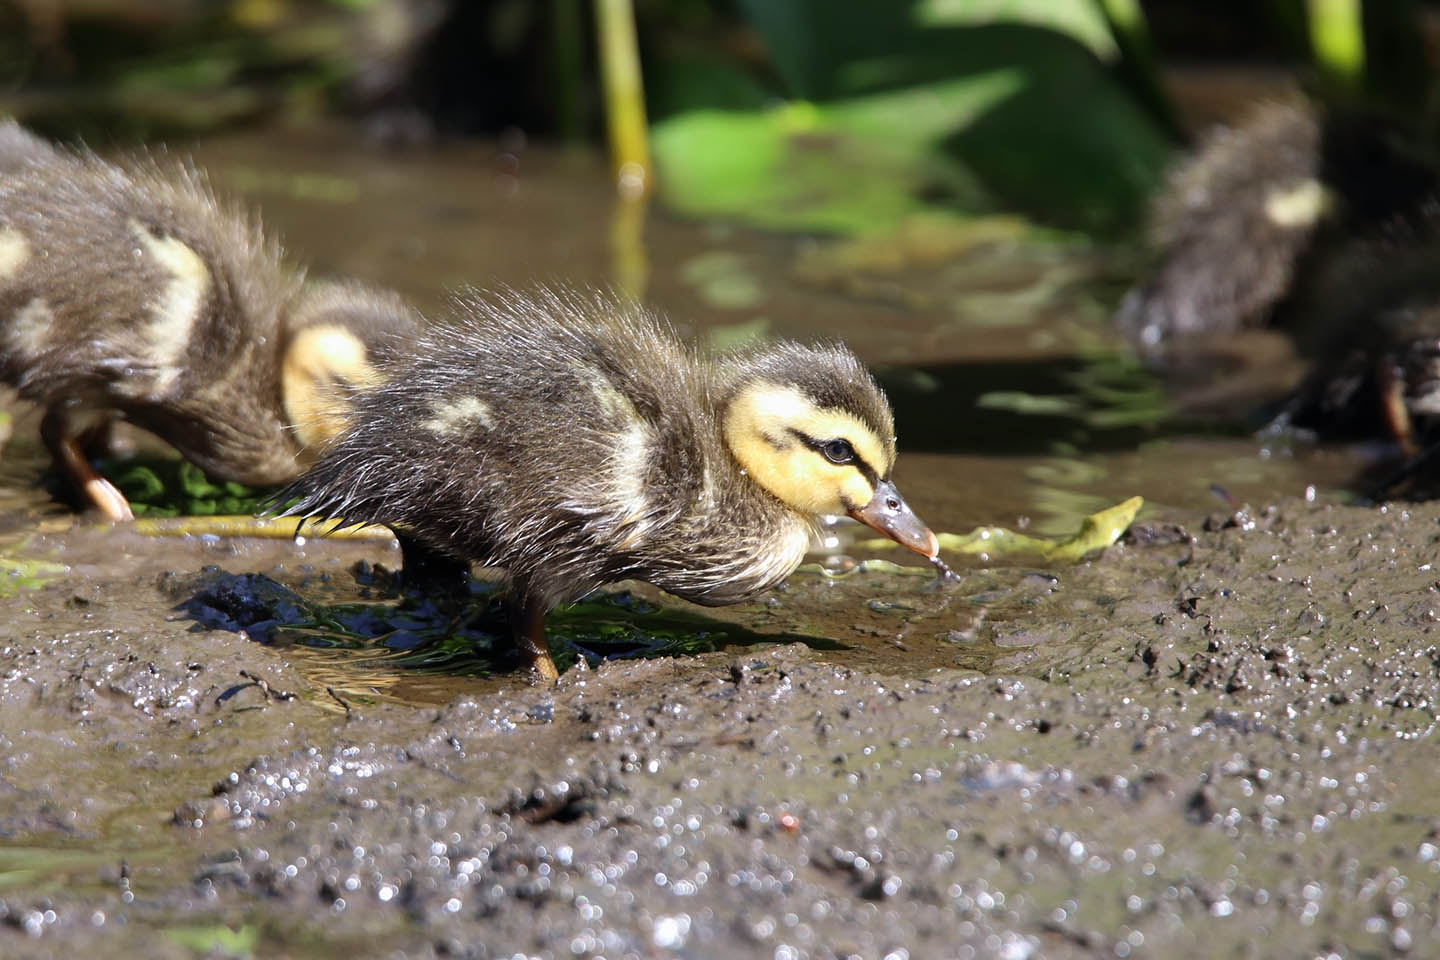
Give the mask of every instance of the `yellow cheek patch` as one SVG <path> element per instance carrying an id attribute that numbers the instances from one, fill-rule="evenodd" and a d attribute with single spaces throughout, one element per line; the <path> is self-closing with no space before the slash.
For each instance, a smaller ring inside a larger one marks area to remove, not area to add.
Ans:
<path id="1" fill-rule="evenodd" d="M 365 346 L 350 330 L 334 325 L 321 325 L 304 329 L 293 338 L 282 363 L 281 380 L 282 398 L 286 415 L 303 447 L 313 451 L 346 430 L 349 424 L 349 389 L 375 387 L 382 379 L 368 359 Z"/>
<path id="2" fill-rule="evenodd" d="M 875 492 L 871 485 L 859 471 L 852 468 L 849 476 L 842 481 L 842 489 L 843 499 L 842 506 L 845 510 L 864 507 L 873 499 Z M 837 513 L 842 511 L 827 511 Z"/>
<path id="3" fill-rule="evenodd" d="M 30 246 L 23 234 L 15 229 L 0 229 L 0 282 L 12 279 L 30 257 Z"/>
<path id="4" fill-rule="evenodd" d="M 778 437 L 792 430 L 819 441 L 841 438 L 848 440 L 859 457 L 882 477 L 888 476 L 893 466 L 893 453 L 866 423 L 849 413 L 838 409 L 818 407 L 795 388 L 760 382 L 745 389 L 733 402 L 727 421 L 727 435 L 731 432 L 730 420 L 738 431 L 759 432 L 766 430 Z"/>
<path id="5" fill-rule="evenodd" d="M 852 507 L 864 506 L 873 496 L 873 487 L 855 465 L 836 465 L 794 437 L 791 429 L 817 440 L 848 439 L 859 457 L 883 474 L 888 473 L 892 459 L 876 434 L 858 418 L 845 412 L 817 407 L 795 389 L 761 382 L 744 389 L 729 405 L 724 426 L 726 442 L 738 462 L 762 487 L 795 510 L 810 514 L 842 514 Z"/>

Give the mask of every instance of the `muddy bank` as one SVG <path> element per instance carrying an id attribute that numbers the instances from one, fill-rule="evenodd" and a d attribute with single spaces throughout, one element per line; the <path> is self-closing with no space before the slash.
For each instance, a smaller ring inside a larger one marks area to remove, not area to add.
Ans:
<path id="1" fill-rule="evenodd" d="M 508 678 L 430 677 L 426 697 L 396 696 L 370 680 L 407 669 L 345 666 L 363 653 L 264 645 L 242 633 L 201 627 L 179 607 L 200 585 L 195 576 L 144 568 L 130 582 L 72 574 L 9 599 L 0 661 L 0 954 L 63 957 L 97 947 L 140 955 L 569 956 L 1063 956 L 1368 955 L 1417 950 L 1434 934 L 1440 885 L 1440 823 L 1429 740 L 1440 682 L 1433 628 L 1440 615 L 1440 574 L 1429 565 L 1440 530 L 1440 507 L 1349 508 L 1290 500 L 1238 516 L 1175 515 L 1185 532 L 1148 525 L 1133 542 L 1047 579 L 1017 568 L 976 571 L 942 597 L 926 579 L 864 574 L 834 584 L 800 576 L 768 602 L 735 611 L 762 635 L 703 655 L 618 661 L 569 671 L 553 692 Z M 170 568 L 193 571 L 200 552 L 225 573 L 261 570 L 299 594 L 354 590 L 354 560 L 378 547 L 177 544 Z M 73 530 L 44 544 L 56 556 L 126 548 L 128 533 Z M 834 629 L 816 634 L 811 589 L 823 589 Z"/>

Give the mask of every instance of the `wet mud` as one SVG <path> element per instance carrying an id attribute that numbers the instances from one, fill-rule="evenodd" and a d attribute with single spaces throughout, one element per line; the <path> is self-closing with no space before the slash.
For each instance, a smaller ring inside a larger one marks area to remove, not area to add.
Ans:
<path id="1" fill-rule="evenodd" d="M 1156 427 L 1140 440 L 1072 408 L 1030 447 L 985 456 L 983 436 L 930 433 L 902 453 L 898 481 L 913 504 L 939 530 L 983 523 L 1070 532 L 1081 515 L 1138 492 L 1151 504 L 1122 542 L 1072 567 L 956 563 L 961 582 L 943 586 L 924 568 L 822 555 L 760 601 L 710 611 L 627 583 L 559 615 L 551 642 L 567 668 L 557 687 L 535 687 L 513 672 L 493 586 L 478 581 L 462 611 L 438 612 L 395 591 L 393 543 L 149 537 L 72 515 L 42 488 L 31 412 L 15 410 L 14 436 L 0 465 L 0 957 L 1007 957 L 1424 956 L 1440 919 L 1440 802 L 1432 784 L 1440 647 L 1440 504 L 1349 505 L 1344 480 L 1358 468 L 1355 452 Z M 873 319 L 891 308 L 871 288 L 834 291 L 782 272 L 759 274 L 766 304 L 754 312 L 710 303 L 685 284 L 683 263 L 699 251 L 740 241 L 659 219 L 655 297 L 702 328 L 753 322 L 762 310 L 777 333 L 802 333 L 823 316 L 872 360 L 892 364 L 898 392 L 976 399 L 963 374 L 1002 352 L 1017 370 L 1063 355 L 1079 370 L 1099 328 L 1067 317 L 989 331 L 931 323 L 938 340 L 898 343 Z M 276 207 L 312 259 L 389 283 L 404 269 L 417 295 L 439 297 L 462 261 L 455 237 L 490 240 L 458 190 L 444 217 L 367 235 L 358 225 L 382 212 L 366 205 L 343 208 L 344 238 L 305 234 L 313 210 Z M 431 273 L 396 264 L 386 244 L 428 243 Z M 745 237 L 738 257 L 771 259 L 780 241 Z M 342 169 L 367 195 L 382 173 Z M 525 216 L 560 215 L 563 189 Z"/>
<path id="2" fill-rule="evenodd" d="M 1437 507 L 1353 508 L 1285 500 L 1260 510 L 1146 526 L 1086 564 L 1058 571 L 976 570 L 941 594 L 927 578 L 860 573 L 837 583 L 799 574 L 784 592 L 733 614 L 786 629 L 709 653 L 584 663 L 581 657 L 552 691 L 507 676 L 430 678 L 413 689 L 369 681 L 407 669 L 329 657 L 198 624 L 184 609 L 218 577 L 155 572 L 125 584 L 73 575 L 12 599 L 0 655 L 0 942 L 7 956 L 67 956 L 98 945 L 156 956 L 191 956 L 198 936 L 217 954 L 475 956 L 1021 956 L 1379 955 L 1413 948 L 1433 936 L 1440 888 L 1440 831 L 1430 746 L 1439 686 L 1440 574 L 1429 564 L 1440 529 Z M 220 571 L 262 566 L 276 583 L 358 590 L 354 560 L 328 545 L 276 563 L 278 547 L 219 558 Z M 123 531 L 87 531 L 78 537 L 125 550 Z"/>

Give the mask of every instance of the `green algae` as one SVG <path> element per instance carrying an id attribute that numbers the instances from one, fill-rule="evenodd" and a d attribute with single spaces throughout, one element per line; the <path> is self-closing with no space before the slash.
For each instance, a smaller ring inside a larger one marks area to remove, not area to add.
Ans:
<path id="1" fill-rule="evenodd" d="M 111 480 L 131 504 L 132 510 L 137 516 L 170 517 L 183 515 L 198 516 L 251 513 L 257 510 L 271 491 L 267 489 L 256 489 L 231 481 L 213 480 L 191 462 L 180 460 L 146 459 L 128 463 L 121 467 L 112 467 Z"/>
<path id="2" fill-rule="evenodd" d="M 176 926 L 162 931 L 167 938 L 204 956 L 239 957 L 253 957 L 260 942 L 260 928 L 249 923 L 235 930 L 222 924 Z"/>
<path id="3" fill-rule="evenodd" d="M 66 573 L 66 565 L 46 559 L 25 556 L 13 551 L 17 548 L 23 549 L 27 541 L 23 540 L 16 544 L 0 544 L 0 598 L 10 597 L 22 590 L 37 589 Z"/>

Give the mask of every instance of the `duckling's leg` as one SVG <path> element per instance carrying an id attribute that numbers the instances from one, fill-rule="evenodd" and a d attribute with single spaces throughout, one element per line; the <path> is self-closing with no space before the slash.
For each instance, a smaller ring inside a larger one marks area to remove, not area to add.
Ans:
<path id="1" fill-rule="evenodd" d="M 452 599 L 458 604 L 466 594 L 470 565 L 433 549 L 404 530 L 396 530 L 395 534 L 401 550 L 402 563 L 400 583 L 405 592 L 417 591 Z"/>
<path id="2" fill-rule="evenodd" d="M 122 457 L 131 452 L 132 445 L 118 435 L 116 418 L 107 416 L 96 420 L 77 435 L 77 447 L 86 455 L 88 459 Z"/>
<path id="3" fill-rule="evenodd" d="M 544 628 L 547 610 L 545 605 L 521 593 L 511 603 L 511 618 L 514 643 L 522 658 L 542 680 L 553 681 L 558 679 L 559 673 L 549 651 Z"/>
<path id="4" fill-rule="evenodd" d="M 127 500 L 116 487 L 92 468 L 82 451 L 80 439 L 84 432 L 76 429 L 73 418 L 61 410 L 53 408 L 46 411 L 40 427 L 41 435 L 55 462 L 78 490 L 110 520 L 115 522 L 133 520 L 133 514 Z"/>
<path id="5" fill-rule="evenodd" d="M 1409 459 L 1415 457 L 1419 451 L 1415 436 L 1413 424 L 1406 404 L 1404 376 L 1393 358 L 1387 355 L 1380 358 L 1377 367 L 1377 387 L 1382 415 L 1389 433 L 1399 446 L 1405 458 Z"/>

